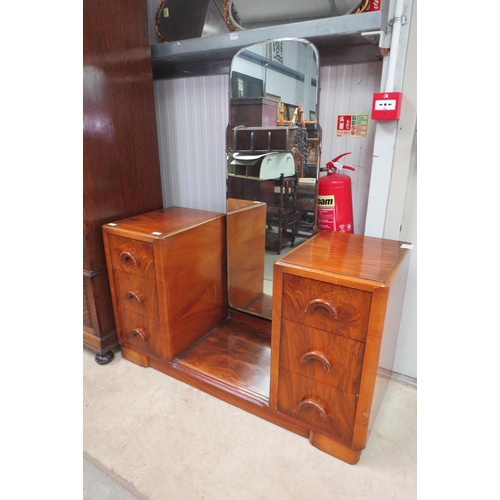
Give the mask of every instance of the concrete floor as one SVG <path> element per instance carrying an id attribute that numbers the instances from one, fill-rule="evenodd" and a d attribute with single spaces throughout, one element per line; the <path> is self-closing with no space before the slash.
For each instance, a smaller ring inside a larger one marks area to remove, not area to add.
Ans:
<path id="1" fill-rule="evenodd" d="M 391 381 L 374 427 L 358 464 L 351 466 L 312 447 L 306 439 L 243 411 L 150 368 L 142 368 L 123 359 L 119 350 L 115 350 L 115 358 L 110 364 L 101 366 L 94 362 L 94 353 L 83 349 L 83 402 L 84 500 L 128 500 L 134 498 L 145 500 L 277 500 L 356 500 L 360 499 L 409 500 L 417 498 L 417 391 L 415 387 Z"/>

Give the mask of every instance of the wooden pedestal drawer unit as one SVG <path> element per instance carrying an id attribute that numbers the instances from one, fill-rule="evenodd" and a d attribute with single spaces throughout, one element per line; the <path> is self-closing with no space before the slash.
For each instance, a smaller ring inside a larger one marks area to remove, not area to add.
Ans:
<path id="1" fill-rule="evenodd" d="M 409 261 L 409 253 L 405 243 L 333 232 L 321 232 L 277 261 L 274 267 L 270 405 L 278 411 L 302 421 L 310 430 L 309 438 L 313 445 L 350 463 L 357 463 L 376 416 L 392 371 Z"/>
<path id="2" fill-rule="evenodd" d="M 227 316 L 227 303 L 225 233 L 226 227 L 224 214 L 176 207 L 171 207 L 104 225 L 103 230 L 107 264 L 110 270 L 110 284 L 118 336 L 124 357 L 144 360 L 150 357 L 170 361 L 222 322 Z"/>

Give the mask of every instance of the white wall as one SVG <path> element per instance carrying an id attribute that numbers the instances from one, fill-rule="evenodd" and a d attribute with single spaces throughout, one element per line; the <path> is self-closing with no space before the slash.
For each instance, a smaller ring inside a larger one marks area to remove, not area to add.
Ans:
<path id="1" fill-rule="evenodd" d="M 163 198 L 164 206 L 177 206 L 214 211 L 226 213 L 226 173 L 225 132 L 228 121 L 228 95 L 229 77 L 225 75 L 155 81 L 154 83 Z"/>

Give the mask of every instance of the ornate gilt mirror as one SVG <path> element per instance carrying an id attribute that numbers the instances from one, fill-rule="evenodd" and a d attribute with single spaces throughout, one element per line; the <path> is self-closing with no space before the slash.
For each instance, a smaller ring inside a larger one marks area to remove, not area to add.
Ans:
<path id="1" fill-rule="evenodd" d="M 273 263 L 280 255 L 309 238 L 316 232 L 316 202 L 321 133 L 318 120 L 319 80 L 319 56 L 316 47 L 308 41 L 300 39 L 276 39 L 252 45 L 239 51 L 233 58 L 230 71 L 228 128 L 226 134 L 227 170 L 227 203 L 228 285 L 229 303 L 231 307 L 260 317 L 271 319 L 272 301 L 272 281 Z"/>

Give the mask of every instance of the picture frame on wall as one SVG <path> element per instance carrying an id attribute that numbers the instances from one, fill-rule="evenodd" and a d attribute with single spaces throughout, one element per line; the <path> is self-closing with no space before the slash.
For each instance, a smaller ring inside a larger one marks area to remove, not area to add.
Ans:
<path id="1" fill-rule="evenodd" d="M 269 59 L 273 61 L 278 62 L 282 64 L 284 64 L 284 45 L 283 41 L 277 41 L 269 43 L 268 54 Z"/>

